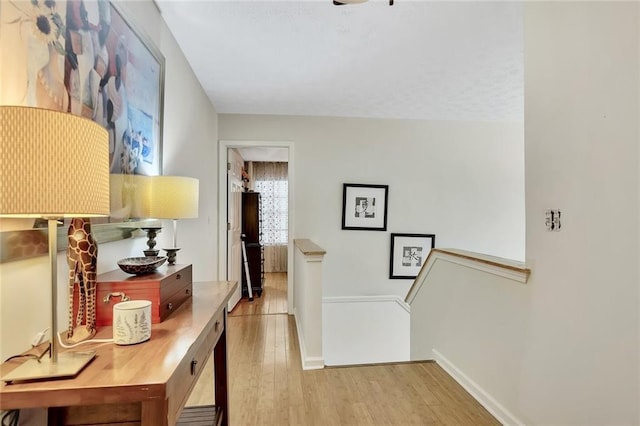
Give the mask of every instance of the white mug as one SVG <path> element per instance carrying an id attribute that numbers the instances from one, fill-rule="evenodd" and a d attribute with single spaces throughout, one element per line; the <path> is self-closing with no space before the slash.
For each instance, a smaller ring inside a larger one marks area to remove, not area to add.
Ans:
<path id="1" fill-rule="evenodd" d="M 152 302 L 147 300 L 135 300 L 116 303 L 113 307 L 113 339 L 115 344 L 122 345 L 129 345 L 143 342 L 150 339 L 151 335 L 151 306 Z"/>

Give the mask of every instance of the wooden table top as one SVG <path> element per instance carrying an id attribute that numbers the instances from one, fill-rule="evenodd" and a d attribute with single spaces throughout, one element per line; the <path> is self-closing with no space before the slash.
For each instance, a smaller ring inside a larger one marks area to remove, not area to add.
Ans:
<path id="1" fill-rule="evenodd" d="M 102 404 L 161 399 L 167 399 L 167 385 L 179 364 L 215 315 L 223 310 L 236 287 L 237 282 L 211 281 L 193 283 L 193 297 L 182 305 L 163 322 L 152 325 L 151 340 L 139 344 L 127 346 L 119 346 L 112 343 L 90 343 L 69 350 L 77 351 L 94 350 L 98 353 L 91 363 L 74 378 L 6 384 L 0 384 L 0 409 Z M 4 374 L 20 364 L 21 360 L 12 360 L 0 365 L 0 371 Z M 96 338 L 112 338 L 112 327 L 99 327 Z"/>

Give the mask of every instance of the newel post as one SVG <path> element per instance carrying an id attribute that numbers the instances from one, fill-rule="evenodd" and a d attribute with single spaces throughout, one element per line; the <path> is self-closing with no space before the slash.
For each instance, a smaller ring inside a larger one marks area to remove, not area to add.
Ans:
<path id="1" fill-rule="evenodd" d="M 322 294 L 323 290 L 322 271 L 323 261 L 326 251 L 308 239 L 295 239 L 294 244 L 296 248 L 294 259 L 294 306 L 293 310 L 297 327 L 303 369 L 317 369 L 325 367 L 322 350 Z"/>

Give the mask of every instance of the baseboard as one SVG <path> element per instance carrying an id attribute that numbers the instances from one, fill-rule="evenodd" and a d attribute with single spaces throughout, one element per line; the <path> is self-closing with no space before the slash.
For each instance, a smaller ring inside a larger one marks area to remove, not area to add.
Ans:
<path id="1" fill-rule="evenodd" d="M 325 367 L 324 362 L 322 357 L 307 357 L 302 360 L 302 366 L 303 370 L 309 370 L 324 369 Z"/>
<path id="2" fill-rule="evenodd" d="M 432 351 L 434 361 L 439 365 L 452 377 L 503 425 L 514 425 L 523 426 L 525 423 L 521 421 L 505 408 L 493 397 L 465 374 L 438 351 L 434 349 Z"/>
<path id="3" fill-rule="evenodd" d="M 232 312 L 232 310 L 236 307 L 238 303 L 241 299 L 241 294 L 240 285 L 238 285 L 237 289 L 233 292 L 228 302 L 227 309 L 228 312 Z"/>
<path id="4" fill-rule="evenodd" d="M 300 353 L 301 355 L 301 359 L 302 369 L 305 370 L 324 369 L 324 361 L 323 357 L 308 357 L 306 347 L 304 343 L 304 335 L 301 329 L 296 313 L 295 307 L 293 313 L 296 326 Z"/>

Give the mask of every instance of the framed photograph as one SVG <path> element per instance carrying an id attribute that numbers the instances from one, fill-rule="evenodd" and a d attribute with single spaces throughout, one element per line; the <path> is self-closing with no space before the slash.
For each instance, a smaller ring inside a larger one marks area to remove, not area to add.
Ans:
<path id="1" fill-rule="evenodd" d="M 3 104 L 32 106 L 67 112 L 94 120 L 104 126 L 109 133 L 110 173 L 157 175 L 162 173 L 162 130 L 164 74 L 164 58 L 158 49 L 135 28 L 116 5 L 106 0 L 65 2 L 52 0 L 48 1 L 10 1 L 2 4 L 2 24 L 0 28 L 0 61 L 3 65 L 0 82 Z"/>
<path id="2" fill-rule="evenodd" d="M 342 230 L 369 230 L 386 231 L 387 223 L 388 185 L 377 185 L 357 184 L 345 183 L 343 189 Z"/>
<path id="3" fill-rule="evenodd" d="M 391 239 L 390 262 L 390 279 L 414 279 L 418 275 L 432 248 L 435 248 L 435 234 L 411 234 L 391 233 Z"/>

